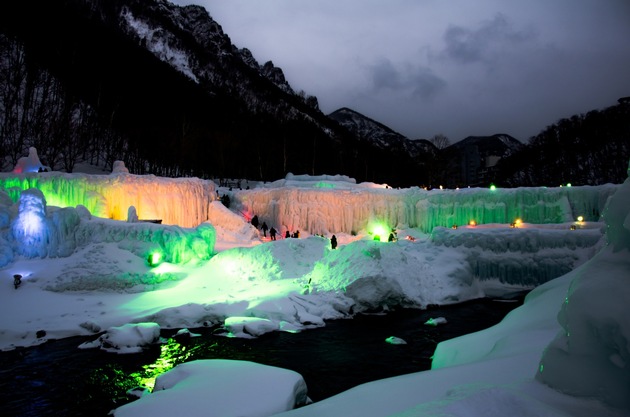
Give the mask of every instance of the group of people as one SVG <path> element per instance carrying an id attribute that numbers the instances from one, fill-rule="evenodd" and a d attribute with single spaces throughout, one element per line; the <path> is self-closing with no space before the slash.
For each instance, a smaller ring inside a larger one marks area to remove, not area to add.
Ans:
<path id="1" fill-rule="evenodd" d="M 269 228 L 267 224 L 263 221 L 262 225 L 260 225 L 260 228 L 263 232 L 263 236 L 267 238 L 267 231 L 269 231 L 270 236 L 271 240 L 276 240 L 277 230 L 273 227 Z M 251 220 L 251 223 L 257 230 L 259 225 L 259 220 L 257 215 L 254 215 Z"/>
<path id="2" fill-rule="evenodd" d="M 264 220 L 261 226 L 260 224 L 260 228 L 263 232 L 263 236 L 267 238 L 267 232 L 269 229 L 270 239 L 275 242 L 278 232 L 274 227 L 269 228 Z M 397 234 L 395 229 L 392 230 L 388 237 L 388 242 L 394 242 L 398 240 Z M 299 238 L 300 233 L 297 229 L 292 235 L 289 230 L 287 230 L 284 237 L 287 238 Z M 330 240 L 331 242 L 331 247 L 333 250 L 337 248 L 338 244 L 337 237 L 333 234 Z M 251 220 L 251 224 L 258 229 L 259 225 L 259 219 L 257 215 L 254 215 Z M 380 235 L 375 235 L 373 240 L 380 240 Z M 416 239 L 411 238 L 412 241 Z M 406 238 L 410 238 L 409 236 Z"/>
<path id="3" fill-rule="evenodd" d="M 260 229 L 261 229 L 265 238 L 267 237 L 267 231 L 269 231 L 269 235 L 271 240 L 275 242 L 278 231 L 273 227 L 269 228 L 265 221 L 261 224 L 257 215 L 254 215 L 250 221 L 253 226 L 258 229 L 260 224 Z M 296 230 L 292 235 L 288 229 L 285 234 L 285 238 L 299 238 L 300 234 L 299 230 Z M 331 245 L 332 249 L 336 249 L 337 245 L 337 239 L 334 234 L 331 239 Z"/>

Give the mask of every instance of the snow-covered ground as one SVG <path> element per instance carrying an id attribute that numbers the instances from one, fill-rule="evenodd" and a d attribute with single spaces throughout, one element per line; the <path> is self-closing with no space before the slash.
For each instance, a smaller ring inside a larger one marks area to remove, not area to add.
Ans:
<path id="1" fill-rule="evenodd" d="M 0 174 L 4 191 L 0 191 L 0 268 L 0 348 L 5 350 L 74 335 L 94 335 L 93 342 L 80 346 L 130 354 L 146 344 L 159 342 L 159 328 L 189 328 L 221 324 L 227 337 L 255 337 L 268 331 L 295 331 L 322 326 L 329 320 L 351 316 L 362 311 L 384 311 L 399 306 L 422 308 L 430 304 L 445 304 L 535 287 L 524 304 L 491 329 L 438 344 L 432 370 L 366 384 L 326 400 L 286 412 L 291 416 L 443 416 L 520 415 L 525 416 L 630 416 L 630 318 L 626 304 L 630 296 L 630 180 L 619 186 L 571 190 L 585 198 L 568 197 L 566 190 L 536 191 L 538 212 L 562 221 L 537 223 L 486 222 L 470 227 L 462 219 L 490 212 L 512 214 L 512 209 L 490 195 L 491 204 L 485 204 L 481 190 L 461 190 L 468 212 L 462 211 L 454 190 L 439 197 L 416 198 L 404 190 L 393 190 L 334 176 L 322 178 L 292 178 L 248 190 L 219 189 L 200 180 L 173 180 L 129 175 L 123 171 L 108 175 L 57 174 Z M 184 409 L 188 415 L 272 415 L 305 403 L 304 381 L 289 371 L 230 361 L 202 361 L 177 367 L 157 378 L 155 392 L 116 410 L 115 415 L 170 415 Z M 146 208 L 176 205 L 185 214 L 185 199 L 195 194 L 194 217 L 206 219 L 195 226 L 141 222 L 134 204 L 123 207 L 125 189 L 134 190 L 138 204 Z M 115 200 L 128 221 L 98 217 L 87 208 L 90 196 L 98 196 L 101 213 Z M 46 203 L 56 193 L 69 192 L 71 182 L 84 202 L 62 208 Z M 448 204 L 455 204 L 449 215 L 437 213 L 434 217 L 450 222 L 423 232 L 419 213 L 436 213 Z M 374 219 L 384 212 L 383 223 L 396 229 L 398 241 L 375 240 Z M 282 233 L 274 242 L 246 221 L 255 213 Z M 233 202 L 230 211 L 215 198 L 229 192 Z M 590 210 L 588 221 L 572 221 L 578 209 Z M 341 207 L 345 211 L 340 222 L 325 219 Z M 283 239 L 285 229 L 300 232 L 300 238 Z M 22 286 L 13 288 L 12 275 L 22 274 Z M 512 192 L 508 201 L 524 201 L 523 194 Z M 329 239 L 334 232 L 340 245 L 333 251 Z M 533 217 L 532 202 L 520 206 Z M 461 222 L 457 228 L 444 227 L 456 218 Z M 219 383 L 232 373 L 234 383 Z M 603 211 L 603 219 L 592 219 L 596 211 Z M 250 380 L 257 381 L 244 387 L 239 381 Z M 324 194 L 312 193 L 314 183 Z M 253 407 L 236 407 L 244 401 Z M 329 207 L 333 197 L 338 207 Z"/>

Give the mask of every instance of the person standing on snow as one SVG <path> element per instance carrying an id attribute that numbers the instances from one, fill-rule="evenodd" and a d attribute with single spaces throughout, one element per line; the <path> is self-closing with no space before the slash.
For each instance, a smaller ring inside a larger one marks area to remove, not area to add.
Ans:
<path id="1" fill-rule="evenodd" d="M 275 241 L 276 239 L 276 235 L 277 231 L 272 227 L 270 230 L 270 236 L 272 241 Z"/>
<path id="2" fill-rule="evenodd" d="M 268 237 L 267 236 L 266 232 L 267 234 L 268 227 L 266 223 L 267 222 L 263 222 L 262 227 L 261 225 L 261 229 L 263 232 L 264 237 Z"/>
<path id="3" fill-rule="evenodd" d="M 335 235 L 332 235 L 331 242 L 331 247 L 333 250 L 336 249 L 337 245 L 337 239 Z"/>

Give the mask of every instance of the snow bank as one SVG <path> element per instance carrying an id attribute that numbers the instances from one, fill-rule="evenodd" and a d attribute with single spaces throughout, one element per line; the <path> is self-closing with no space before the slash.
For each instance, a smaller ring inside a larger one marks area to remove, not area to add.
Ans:
<path id="1" fill-rule="evenodd" d="M 607 247 L 588 264 L 576 272 L 557 318 L 562 328 L 543 354 L 536 378 L 554 388 L 568 394 L 599 399 L 613 406 L 630 410 L 630 324 L 627 303 L 630 298 L 630 180 L 628 178 L 612 199 L 604 214 L 607 227 Z M 601 270 L 604 265 L 606 273 L 602 274 Z"/>
<path id="2" fill-rule="evenodd" d="M 265 417 L 301 406 L 308 402 L 306 385 L 302 377 L 296 372 L 246 361 L 220 360 L 199 360 L 178 365 L 174 368 L 158 376 L 153 392 L 135 401 L 114 410 L 113 415 L 117 417 L 136 416 L 179 415 L 183 413 L 191 417 L 202 416 L 225 417 Z"/>

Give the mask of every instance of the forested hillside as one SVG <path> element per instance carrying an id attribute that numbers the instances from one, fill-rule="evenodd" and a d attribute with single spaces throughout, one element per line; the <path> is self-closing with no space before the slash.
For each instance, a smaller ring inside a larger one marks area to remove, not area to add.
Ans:
<path id="1" fill-rule="evenodd" d="M 621 183 L 627 178 L 630 158 L 630 99 L 622 97 L 617 105 L 562 119 L 548 127 L 532 138 L 521 151 L 501 161 L 499 165 L 500 169 L 497 180 L 507 186 L 554 186 L 570 183 L 574 185 L 596 185 L 608 183 Z"/>

